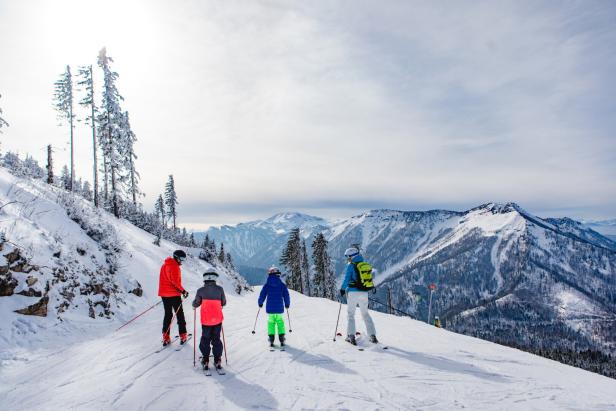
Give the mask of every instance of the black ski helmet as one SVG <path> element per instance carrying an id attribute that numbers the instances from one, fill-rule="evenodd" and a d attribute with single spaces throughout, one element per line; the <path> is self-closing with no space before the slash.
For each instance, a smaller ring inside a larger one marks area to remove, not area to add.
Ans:
<path id="1" fill-rule="evenodd" d="M 177 261 L 181 261 L 185 260 L 187 256 L 186 253 L 182 250 L 175 250 L 173 254 L 173 258 Z"/>

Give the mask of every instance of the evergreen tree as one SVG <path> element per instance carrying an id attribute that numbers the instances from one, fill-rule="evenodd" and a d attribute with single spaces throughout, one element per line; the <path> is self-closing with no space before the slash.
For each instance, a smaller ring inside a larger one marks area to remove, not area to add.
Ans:
<path id="1" fill-rule="evenodd" d="M 301 260 L 302 278 L 303 282 L 302 287 L 306 295 L 311 296 L 310 268 L 310 266 L 306 248 L 305 240 L 302 239 L 301 244 Z"/>
<path id="2" fill-rule="evenodd" d="M 47 149 L 47 167 L 46 165 L 47 171 L 47 183 L 49 184 L 53 184 L 54 182 L 53 165 L 52 150 L 52 146 L 48 144 Z"/>
<path id="3" fill-rule="evenodd" d="M 88 181 L 84 181 L 82 189 L 81 194 L 86 200 L 91 201 L 92 201 L 93 193 L 89 182 Z"/>
<path id="4" fill-rule="evenodd" d="M 62 189 L 63 188 L 67 190 L 70 190 L 71 183 L 70 178 L 70 173 L 67 166 L 65 164 L 62 169 L 62 173 L 60 179 Z"/>
<path id="5" fill-rule="evenodd" d="M 291 230 L 287 243 L 281 257 L 280 262 L 286 269 L 288 273 L 286 277 L 286 283 L 289 288 L 303 294 L 304 292 L 303 288 L 302 269 L 302 255 L 300 233 L 299 227 Z"/>
<path id="6" fill-rule="evenodd" d="M 194 237 L 194 233 L 191 232 L 189 238 L 189 246 L 192 247 L 196 247 L 196 242 Z"/>
<path id="7" fill-rule="evenodd" d="M 160 222 L 163 228 L 166 228 L 165 211 L 165 206 L 164 201 L 162 195 L 159 195 L 159 196 L 155 204 L 155 213 L 158 219 L 159 218 L 160 218 Z"/>
<path id="8" fill-rule="evenodd" d="M 237 271 L 234 264 L 231 254 L 227 252 L 226 257 L 226 265 L 229 269 L 233 271 Z"/>
<path id="9" fill-rule="evenodd" d="M 335 277 L 328 251 L 328 243 L 322 233 L 318 233 L 312 245 L 313 251 L 312 255 L 315 273 L 313 280 L 313 285 L 314 295 L 318 297 L 322 297 L 334 300 L 335 296 Z"/>
<path id="10" fill-rule="evenodd" d="M 226 260 L 225 259 L 226 256 L 224 248 L 224 243 L 221 243 L 220 251 L 218 255 L 218 260 L 224 265 Z"/>
<path id="11" fill-rule="evenodd" d="M 94 89 L 92 65 L 80 67 L 78 73 L 78 85 L 82 86 L 85 93 L 84 98 L 78 103 L 85 107 L 89 107 L 91 112 L 86 118 L 86 122 L 90 124 L 92 132 L 93 154 L 93 199 L 95 207 L 99 207 L 98 189 L 98 165 L 97 150 L 96 127 L 96 106 L 94 96 Z"/>
<path id="12" fill-rule="evenodd" d="M 67 121 L 70 126 L 70 183 L 68 189 L 72 191 L 72 187 L 75 179 L 74 170 L 74 153 L 73 134 L 74 128 L 73 124 L 74 120 L 73 107 L 73 83 L 70 68 L 67 64 L 65 72 L 61 75 L 59 80 L 55 82 L 54 105 L 59 114 L 59 118 Z"/>
<path id="13" fill-rule="evenodd" d="M 130 124 L 128 111 L 123 114 L 122 131 L 122 157 L 124 161 L 124 167 L 128 173 L 127 177 L 128 191 L 131 197 L 133 205 L 137 207 L 137 198 L 141 196 L 141 192 L 138 186 L 139 174 L 136 170 L 134 161 L 137 157 L 134 151 L 134 144 L 136 141 L 136 136 L 132 130 Z"/>
<path id="14" fill-rule="evenodd" d="M 110 185 L 111 205 L 113 213 L 116 217 L 120 217 L 121 185 L 120 179 L 124 164 L 121 154 L 122 146 L 122 137 L 123 115 L 120 106 L 120 101 L 124 99 L 119 93 L 115 84 L 118 77 L 117 73 L 111 70 L 110 64 L 114 60 L 106 55 L 106 47 L 99 52 L 98 60 L 98 64 L 103 71 L 104 84 L 102 96 L 103 100 L 98 120 L 101 131 L 99 135 L 104 158 L 105 182 L 105 197 L 108 198 L 108 180 Z"/>
<path id="15" fill-rule="evenodd" d="M 177 212 L 177 207 L 178 203 L 177 196 L 175 191 L 175 187 L 173 175 L 169 175 L 169 179 L 166 185 L 165 190 L 165 204 L 167 208 L 166 211 L 166 216 L 172 218 L 173 225 L 172 226 L 174 233 L 177 228 L 176 224 Z"/>
<path id="16" fill-rule="evenodd" d="M 0 109 L 0 133 L 2 133 L 2 127 L 4 127 L 9 126 L 8 122 L 7 122 L 3 119 L 1 115 L 3 112 L 1 108 Z M 0 96 L 1 98 L 1 94 Z"/>

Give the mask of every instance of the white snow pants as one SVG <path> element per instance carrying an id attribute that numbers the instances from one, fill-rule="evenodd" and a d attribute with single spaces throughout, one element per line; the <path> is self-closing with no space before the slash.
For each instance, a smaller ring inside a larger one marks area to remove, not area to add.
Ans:
<path id="1" fill-rule="evenodd" d="M 358 291 L 347 292 L 347 312 L 348 316 L 347 331 L 347 335 L 354 335 L 356 331 L 355 322 L 355 315 L 356 307 L 359 306 L 360 311 L 366 326 L 368 335 L 376 335 L 376 332 L 374 324 L 368 310 L 368 292 Z"/>

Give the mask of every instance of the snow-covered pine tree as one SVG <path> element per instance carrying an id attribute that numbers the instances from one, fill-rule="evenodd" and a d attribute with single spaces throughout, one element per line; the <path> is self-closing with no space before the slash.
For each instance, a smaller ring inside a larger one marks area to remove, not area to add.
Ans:
<path id="1" fill-rule="evenodd" d="M 312 245 L 313 251 L 312 255 L 315 273 L 313 279 L 313 285 L 314 295 L 318 297 L 322 297 L 334 300 L 335 296 L 335 276 L 332 267 L 331 259 L 329 256 L 328 245 L 327 241 L 322 233 L 318 233 Z"/>
<path id="2" fill-rule="evenodd" d="M 165 211 L 165 206 L 164 201 L 162 195 L 159 195 L 158 199 L 156 200 L 155 207 L 155 213 L 160 220 L 160 223 L 163 228 L 166 228 Z"/>
<path id="3" fill-rule="evenodd" d="M 2 128 L 5 127 L 9 126 L 8 122 L 2 118 L 1 114 L 3 113 L 2 109 L 0 107 L 0 133 L 2 133 Z M 1 94 L 0 97 L 1 99 Z"/>
<path id="4" fill-rule="evenodd" d="M 286 277 L 286 283 L 289 288 L 303 294 L 304 292 L 303 287 L 301 253 L 301 246 L 300 231 L 298 227 L 291 230 L 291 231 L 286 245 L 281 257 L 280 262 L 286 269 L 288 273 Z"/>
<path id="5" fill-rule="evenodd" d="M 87 200 L 89 201 L 93 201 L 92 200 L 93 193 L 89 181 L 85 181 L 83 184 L 81 195 Z"/>
<path id="6" fill-rule="evenodd" d="M 306 294 L 306 295 L 311 296 L 310 266 L 310 264 L 307 253 L 305 240 L 302 239 L 301 244 L 301 260 L 302 278 L 303 282 L 302 287 Z"/>
<path id="7" fill-rule="evenodd" d="M 228 268 L 233 271 L 237 271 L 232 258 L 231 254 L 228 252 L 227 252 L 225 261 L 226 263 L 227 268 Z"/>
<path id="8" fill-rule="evenodd" d="M 177 228 L 176 224 L 177 212 L 177 207 L 178 203 L 177 196 L 175 189 L 175 185 L 173 175 L 169 175 L 169 178 L 165 188 L 165 204 L 167 208 L 166 211 L 166 216 L 172 218 L 173 225 L 172 226 L 174 233 Z"/>
<path id="9" fill-rule="evenodd" d="M 47 183 L 49 184 L 53 184 L 54 182 L 53 165 L 52 150 L 52 146 L 48 144 L 47 149 L 47 167 L 46 165 L 47 171 Z"/>
<path id="10" fill-rule="evenodd" d="M 196 247 L 196 242 L 194 237 L 194 233 L 191 232 L 189 238 L 189 246 L 192 247 Z"/>
<path id="11" fill-rule="evenodd" d="M 121 147 L 122 153 L 122 158 L 124 162 L 123 168 L 127 171 L 127 176 L 128 192 L 130 195 L 134 207 L 137 207 L 137 198 L 141 196 L 142 194 L 138 186 L 138 182 L 140 177 L 135 168 L 135 161 L 137 157 L 134 151 L 134 144 L 136 141 L 136 136 L 130 127 L 129 114 L 127 111 L 123 113 L 122 120 L 122 142 Z"/>
<path id="12" fill-rule="evenodd" d="M 54 101 L 54 106 L 58 113 L 59 119 L 67 121 L 70 127 L 70 179 L 69 190 L 72 191 L 72 188 L 75 177 L 74 170 L 74 153 L 73 134 L 74 128 L 73 124 L 74 120 L 73 105 L 73 86 L 72 77 L 69 64 L 68 66 L 67 64 L 65 72 L 60 75 L 60 79 L 55 82 Z"/>
<path id="13" fill-rule="evenodd" d="M 218 254 L 218 259 L 224 266 L 226 259 L 225 261 L 226 256 L 224 248 L 224 243 L 221 243 L 220 251 Z"/>
<path id="14" fill-rule="evenodd" d="M 92 132 L 93 154 L 93 201 L 95 206 L 99 208 L 98 189 L 98 167 L 96 129 L 96 115 L 97 111 L 94 96 L 93 70 L 91 65 L 78 67 L 78 85 L 82 87 L 85 95 L 79 103 L 81 105 L 90 109 L 90 113 L 86 118 L 86 123 L 90 124 Z"/>
<path id="15" fill-rule="evenodd" d="M 100 129 L 100 141 L 104 157 L 104 166 L 105 174 L 109 173 L 109 176 L 105 178 L 105 194 L 107 198 L 107 180 L 109 180 L 111 192 L 111 205 L 114 215 L 119 218 L 120 217 L 121 183 L 120 179 L 124 164 L 121 154 L 121 147 L 123 116 L 119 101 L 124 99 L 119 93 L 115 84 L 118 77 L 117 73 L 111 70 L 110 64 L 114 60 L 106 55 L 106 47 L 99 52 L 98 60 L 98 64 L 103 71 L 104 84 L 102 95 L 102 103 L 97 123 L 98 122 Z"/>
<path id="16" fill-rule="evenodd" d="M 62 169 L 62 171 L 60 179 L 61 187 L 67 190 L 70 190 L 71 181 L 70 177 L 70 173 L 67 166 L 65 164 Z"/>

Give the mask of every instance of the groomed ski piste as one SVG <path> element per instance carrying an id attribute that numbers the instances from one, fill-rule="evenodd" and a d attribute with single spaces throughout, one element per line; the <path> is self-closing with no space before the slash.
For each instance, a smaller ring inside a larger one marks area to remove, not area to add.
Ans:
<path id="1" fill-rule="evenodd" d="M 372 312 L 379 338 L 389 349 L 383 350 L 362 338 L 363 351 L 345 342 L 342 336 L 333 341 L 339 303 L 291 292 L 291 332 L 287 332 L 287 350 L 269 352 L 266 333 L 266 315 L 262 309 L 253 335 L 259 288 L 241 295 L 236 294 L 230 280 L 223 276 L 220 282 L 227 293 L 224 327 L 228 364 L 223 360 L 226 375 L 205 376 L 199 364 L 193 367 L 193 344 L 199 344 L 200 328 L 193 332 L 193 312 L 190 303 L 208 263 L 190 257 L 183 267 L 183 283 L 191 295 L 184 303 L 189 332 L 197 334 L 182 350 L 176 352 L 178 342 L 159 353 L 163 310 L 160 305 L 119 331 L 115 331 L 121 324 L 157 302 L 158 273 L 162 262 L 177 246 L 164 240 L 159 248 L 152 244 L 153 237 L 128 223 L 106 215 L 106 220 L 114 226 L 125 247 L 120 275 L 129 275 L 143 285 L 143 298 L 130 295 L 112 319 L 90 318 L 76 312 L 65 315 L 61 323 L 50 317 L 25 316 L 13 312 L 22 296 L 0 298 L 0 311 L 3 317 L 0 327 L 0 410 L 204 410 L 265 409 L 295 410 L 310 409 L 520 409 L 568 409 L 603 410 L 616 409 L 616 380 L 611 379 L 500 345 L 453 333 L 407 318 Z M 19 227 L 27 219 L 32 222 L 32 230 L 19 230 L 22 244 L 37 229 L 53 231 L 55 227 L 66 227 L 65 242 L 85 242 L 71 220 L 46 197 L 43 183 L 31 185 L 18 181 L 23 193 L 36 191 L 46 213 L 32 212 L 25 216 L 12 213 L 11 205 L 4 209 L 4 219 L 15 218 L 9 223 Z M 12 199 L 6 193 L 16 180 L 2 171 L 0 175 L 0 187 L 3 203 Z M 343 305 L 338 331 L 345 334 L 347 316 Z M 358 330 L 365 332 L 362 319 L 357 311 Z M 175 323 L 171 333 L 178 334 Z"/>

